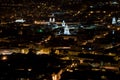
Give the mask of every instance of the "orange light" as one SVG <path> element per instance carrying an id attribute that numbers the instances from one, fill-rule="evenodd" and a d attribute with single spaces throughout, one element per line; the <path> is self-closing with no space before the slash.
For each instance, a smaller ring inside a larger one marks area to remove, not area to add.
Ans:
<path id="1" fill-rule="evenodd" d="M 4 61 L 8 59 L 7 56 L 4 56 L 0 59 L 3 60 L 4 60 Z"/>

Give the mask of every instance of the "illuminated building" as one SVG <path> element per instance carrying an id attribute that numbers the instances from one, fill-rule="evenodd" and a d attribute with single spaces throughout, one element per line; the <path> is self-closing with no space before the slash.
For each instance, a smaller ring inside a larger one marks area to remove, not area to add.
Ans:
<path id="1" fill-rule="evenodd" d="M 116 24 L 116 18 L 114 16 L 112 19 L 112 24 Z"/>
<path id="2" fill-rule="evenodd" d="M 64 28 L 64 34 L 66 35 L 70 35 L 70 32 L 67 24 Z"/>
<path id="3" fill-rule="evenodd" d="M 48 25 L 55 23 L 55 18 L 54 14 L 52 14 L 49 19 Z"/>
<path id="4" fill-rule="evenodd" d="M 65 27 L 65 21 L 63 19 L 62 26 L 63 27 Z"/>
<path id="5" fill-rule="evenodd" d="M 26 21 L 22 19 L 18 19 L 14 21 L 17 22 L 19 22 L 22 23 Z"/>
<path id="6" fill-rule="evenodd" d="M 55 18 L 49 18 L 49 22 L 52 23 L 56 22 L 55 21 Z"/>
<path id="7" fill-rule="evenodd" d="M 66 35 L 70 35 L 70 32 L 68 26 L 63 19 L 62 26 L 63 28 L 64 26 L 64 34 Z"/>
<path id="8" fill-rule="evenodd" d="M 120 24 L 120 18 L 115 19 L 117 18 L 115 17 L 113 17 L 112 20 L 112 24 L 116 24 L 114 25 L 119 24 Z"/>

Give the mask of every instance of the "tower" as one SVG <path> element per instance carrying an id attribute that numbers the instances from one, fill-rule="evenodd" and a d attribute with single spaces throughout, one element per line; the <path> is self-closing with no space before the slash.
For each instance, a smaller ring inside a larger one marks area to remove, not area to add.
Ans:
<path id="1" fill-rule="evenodd" d="M 52 22 L 52 20 L 53 19 L 49 18 L 49 22 Z"/>
<path id="2" fill-rule="evenodd" d="M 65 25 L 64 30 L 64 34 L 66 35 L 70 35 L 70 31 L 69 30 L 68 25 Z"/>
<path id="3" fill-rule="evenodd" d="M 55 23 L 55 18 L 53 18 L 52 22 Z"/>
<path id="4" fill-rule="evenodd" d="M 65 27 L 65 23 L 66 24 L 64 20 L 63 19 L 62 26 L 63 27 Z"/>
<path id="5" fill-rule="evenodd" d="M 54 14 L 52 14 L 49 19 L 49 23 L 55 23 L 55 18 Z"/>
<path id="6" fill-rule="evenodd" d="M 112 24 L 116 24 L 116 18 L 114 16 L 112 19 Z"/>

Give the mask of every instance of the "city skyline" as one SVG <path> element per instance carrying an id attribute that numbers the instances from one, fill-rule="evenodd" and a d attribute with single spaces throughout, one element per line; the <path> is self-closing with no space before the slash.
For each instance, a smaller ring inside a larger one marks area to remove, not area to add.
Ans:
<path id="1" fill-rule="evenodd" d="M 87 80 L 120 80 L 120 14 L 120 0 L 0 0 L 0 58 L 0 80 L 82 80 L 80 79 Z"/>

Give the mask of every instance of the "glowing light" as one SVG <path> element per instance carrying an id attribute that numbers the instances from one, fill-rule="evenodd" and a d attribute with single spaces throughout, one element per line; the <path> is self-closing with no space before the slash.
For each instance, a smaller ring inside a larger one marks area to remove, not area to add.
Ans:
<path id="1" fill-rule="evenodd" d="M 120 30 L 120 28 L 117 28 L 117 30 Z"/>
<path id="2" fill-rule="evenodd" d="M 107 77 L 103 75 L 102 77 L 101 75 L 101 79 L 107 79 Z"/>
<path id="3" fill-rule="evenodd" d="M 110 4 L 117 5 L 115 4 L 120 4 L 118 2 L 114 1 Z"/>
<path id="4" fill-rule="evenodd" d="M 110 17 L 111 15 L 112 14 L 107 15 Z"/>
<path id="5" fill-rule="evenodd" d="M 7 56 L 4 56 L 0 59 L 4 61 L 8 59 Z"/>
<path id="6" fill-rule="evenodd" d="M 93 8 L 95 6 L 90 6 L 90 8 Z"/>
<path id="7" fill-rule="evenodd" d="M 40 33 L 44 31 L 41 29 L 37 31 L 40 32 Z"/>
<path id="8" fill-rule="evenodd" d="M 21 53 L 26 54 L 30 51 L 27 49 L 23 49 L 22 48 Z"/>
<path id="9" fill-rule="evenodd" d="M 103 13 L 106 13 L 106 11 L 103 11 Z"/>
<path id="10" fill-rule="evenodd" d="M 92 11 L 90 11 L 90 13 L 95 13 Z"/>
<path id="11" fill-rule="evenodd" d="M 120 23 L 120 18 L 118 18 L 117 22 Z"/>
<path id="12" fill-rule="evenodd" d="M 111 26 L 109 25 L 106 27 L 111 28 Z"/>
<path id="13" fill-rule="evenodd" d="M 18 22 L 22 23 L 26 21 L 26 20 L 21 19 L 18 19 L 14 21 L 17 22 Z"/>
<path id="14" fill-rule="evenodd" d="M 65 27 L 65 23 L 66 24 L 64 20 L 63 19 L 62 26 Z"/>
<path id="15" fill-rule="evenodd" d="M 73 72 L 73 70 L 67 69 L 68 72 Z"/>
<path id="16" fill-rule="evenodd" d="M 115 34 L 115 31 L 113 29 L 112 34 Z"/>
<path id="17" fill-rule="evenodd" d="M 58 80 L 57 77 L 57 76 L 54 72 L 52 75 L 52 80 Z"/>
<path id="18" fill-rule="evenodd" d="M 70 32 L 67 24 L 64 29 L 64 34 L 66 35 L 70 35 Z"/>
<path id="19" fill-rule="evenodd" d="M 28 68 L 28 71 L 32 71 L 31 67 L 29 70 Z"/>
<path id="20" fill-rule="evenodd" d="M 80 64 L 84 63 L 83 62 L 83 60 L 80 60 Z"/>
<path id="21" fill-rule="evenodd" d="M 112 24 L 116 24 L 116 18 L 114 16 L 112 19 Z"/>
<path id="22" fill-rule="evenodd" d="M 8 50 L 2 50 L 4 51 L 0 51 L 2 55 L 8 55 L 12 54 L 12 51 Z"/>

